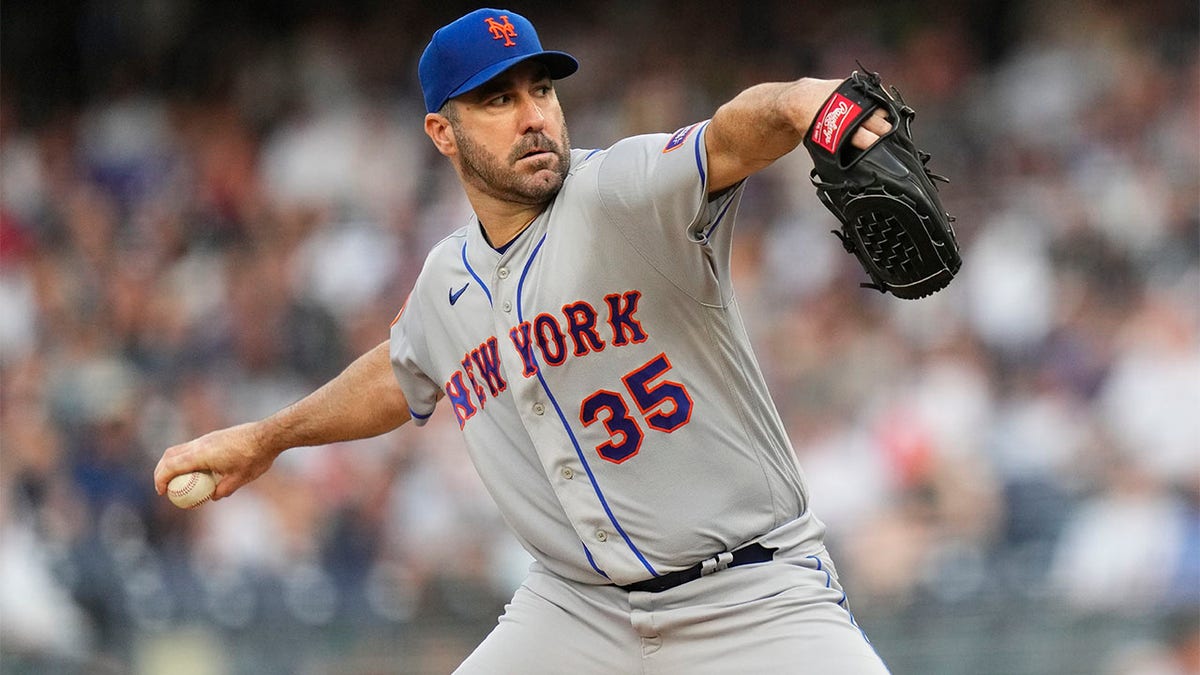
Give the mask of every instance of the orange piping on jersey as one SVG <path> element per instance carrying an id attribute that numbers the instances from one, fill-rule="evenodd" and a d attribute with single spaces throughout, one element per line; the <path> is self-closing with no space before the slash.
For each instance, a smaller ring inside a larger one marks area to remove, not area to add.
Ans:
<path id="1" fill-rule="evenodd" d="M 392 321 L 389 327 L 393 327 L 399 320 L 407 306 L 408 301 L 411 296 L 411 293 L 406 299 L 400 310 Z"/>

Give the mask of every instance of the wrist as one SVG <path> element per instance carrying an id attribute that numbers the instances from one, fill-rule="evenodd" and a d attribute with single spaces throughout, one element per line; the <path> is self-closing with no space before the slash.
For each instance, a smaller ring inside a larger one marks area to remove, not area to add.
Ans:
<path id="1" fill-rule="evenodd" d="M 287 433 L 288 427 L 280 422 L 275 415 L 247 425 L 251 444 L 254 451 L 260 458 L 272 461 L 285 450 L 293 445 L 287 439 Z"/>
<path id="2" fill-rule="evenodd" d="M 835 89 L 840 85 L 841 81 L 812 78 L 800 78 L 784 93 L 783 107 L 797 133 L 803 136 L 808 132 L 821 107 Z"/>

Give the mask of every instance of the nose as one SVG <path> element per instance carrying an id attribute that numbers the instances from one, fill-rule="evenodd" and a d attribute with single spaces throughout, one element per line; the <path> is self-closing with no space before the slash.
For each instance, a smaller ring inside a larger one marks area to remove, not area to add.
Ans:
<path id="1" fill-rule="evenodd" d="M 526 96 L 522 98 L 520 109 L 521 115 L 520 114 L 521 133 L 540 132 L 545 128 L 546 118 L 541 106 L 534 98 Z"/>

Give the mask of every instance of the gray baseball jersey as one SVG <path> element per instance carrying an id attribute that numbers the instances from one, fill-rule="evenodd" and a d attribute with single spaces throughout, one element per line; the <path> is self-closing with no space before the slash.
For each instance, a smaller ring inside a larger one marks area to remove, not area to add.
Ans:
<path id="1" fill-rule="evenodd" d="M 734 218 L 742 190 L 740 185 L 711 201 L 707 194 L 703 122 L 674 133 L 628 138 L 604 150 L 572 150 L 571 169 L 559 194 L 502 254 L 489 245 L 476 219 L 435 246 L 391 332 L 391 356 L 395 372 L 417 425 L 429 418 L 439 400 L 453 411 L 478 471 L 502 513 L 526 549 L 550 572 L 583 584 L 627 584 L 685 568 L 720 552 L 732 550 L 790 523 L 790 538 L 819 541 L 822 525 L 807 513 L 807 492 L 792 449 L 757 364 L 731 287 L 730 251 Z"/>

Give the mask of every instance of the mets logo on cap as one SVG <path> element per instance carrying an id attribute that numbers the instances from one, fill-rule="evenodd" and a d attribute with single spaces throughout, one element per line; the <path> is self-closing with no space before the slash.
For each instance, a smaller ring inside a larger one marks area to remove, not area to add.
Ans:
<path id="1" fill-rule="evenodd" d="M 514 46 L 517 44 L 511 39 L 517 36 L 516 29 L 510 21 L 508 15 L 500 15 L 498 22 L 494 17 L 486 17 L 485 22 L 494 40 L 504 40 L 503 46 L 508 47 Z"/>

